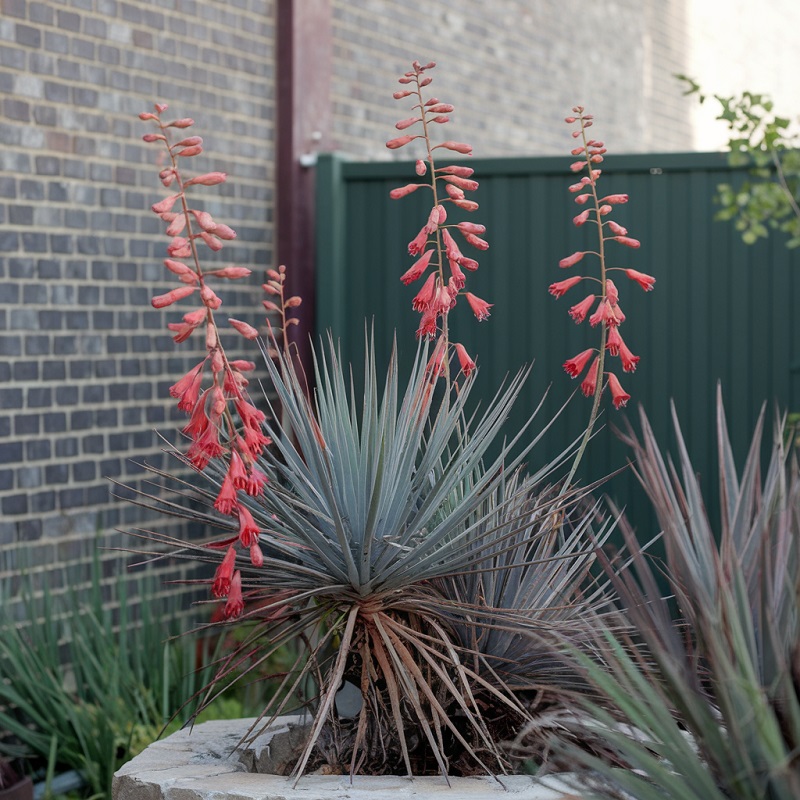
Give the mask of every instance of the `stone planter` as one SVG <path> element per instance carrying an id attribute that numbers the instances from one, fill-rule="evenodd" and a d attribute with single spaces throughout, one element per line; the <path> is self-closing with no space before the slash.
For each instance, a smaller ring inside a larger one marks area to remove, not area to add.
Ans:
<path id="1" fill-rule="evenodd" d="M 284 717 L 252 744 L 239 751 L 235 748 L 254 720 L 212 721 L 197 726 L 192 730 L 180 731 L 150 746 L 116 773 L 113 782 L 112 800 L 265 800 L 425 800 L 432 798 L 459 800 L 491 800 L 511 797 L 515 800 L 579 800 L 580 796 L 565 778 L 549 778 L 542 782 L 520 775 L 502 777 L 506 790 L 490 777 L 450 779 L 451 787 L 442 777 L 355 776 L 351 784 L 349 776 L 312 774 L 302 777 L 296 789 L 288 778 L 266 772 L 286 756 L 290 742 L 291 725 L 300 721 L 300 717 Z"/>
<path id="2" fill-rule="evenodd" d="M 13 784 L 4 788 L 0 788 L 0 800 L 33 800 L 33 784 L 31 778 L 25 777 Z"/>

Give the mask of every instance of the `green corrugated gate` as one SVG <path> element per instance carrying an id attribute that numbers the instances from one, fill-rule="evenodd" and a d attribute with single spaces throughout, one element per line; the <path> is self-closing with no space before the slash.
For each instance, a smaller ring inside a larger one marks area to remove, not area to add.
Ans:
<path id="1" fill-rule="evenodd" d="M 730 223 L 713 221 L 715 185 L 739 179 L 722 154 L 670 154 L 608 157 L 603 165 L 602 193 L 628 192 L 630 203 L 616 209 L 613 217 L 643 243 L 640 251 L 616 246 L 609 264 L 634 268 L 657 277 L 656 291 L 645 293 L 624 278 L 616 280 L 627 319 L 622 329 L 624 339 L 641 360 L 636 374 L 618 374 L 632 398 L 628 409 L 616 413 L 606 401 L 605 421 L 620 427 L 626 418 L 636 423 L 636 406 L 642 403 L 662 444 L 672 444 L 669 401 L 674 401 L 696 468 L 708 488 L 715 484 L 714 395 L 720 380 L 737 457 L 742 459 L 763 401 L 800 411 L 800 336 L 794 313 L 800 298 L 800 253 L 787 250 L 778 236 L 748 248 Z M 509 430 L 518 426 L 550 386 L 543 419 L 549 419 L 577 386 L 562 370 L 563 361 L 597 341 L 597 330 L 571 322 L 566 309 L 583 297 L 580 286 L 558 301 L 547 293 L 548 284 L 568 276 L 557 267 L 559 259 L 593 243 L 570 222 L 577 210 L 566 188 L 574 180 L 565 157 L 533 159 L 470 160 L 481 189 L 474 195 L 481 208 L 466 218 L 486 225 L 490 249 L 482 253 L 463 252 L 480 260 L 480 270 L 467 276 L 467 289 L 494 303 L 490 320 L 478 324 L 463 302 L 451 314 L 452 338 L 478 357 L 482 397 L 489 397 L 505 375 L 534 360 L 534 367 Z M 412 163 L 351 163 L 327 154 L 319 159 L 317 174 L 317 331 L 331 330 L 341 344 L 344 358 L 358 366 L 362 360 L 365 320 L 374 320 L 379 349 L 388 355 L 395 329 L 401 356 L 413 355 L 418 315 L 410 309 L 416 287 L 404 287 L 398 278 L 412 262 L 405 248 L 427 218 L 429 198 L 423 191 L 399 201 L 389 200 L 389 189 L 416 180 Z M 626 452 L 608 426 L 594 440 L 583 473 L 585 479 L 606 475 L 625 464 Z M 590 404 L 581 396 L 573 399 L 534 458 L 544 459 L 560 444 L 581 434 Z M 628 470 L 608 484 L 610 493 L 629 509 L 632 520 L 642 528 L 650 521 L 640 492 Z M 591 275 L 597 264 L 587 261 L 581 272 Z"/>

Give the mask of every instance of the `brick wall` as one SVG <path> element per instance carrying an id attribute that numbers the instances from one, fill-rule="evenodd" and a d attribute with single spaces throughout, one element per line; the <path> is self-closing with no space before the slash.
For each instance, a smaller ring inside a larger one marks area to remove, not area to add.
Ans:
<path id="1" fill-rule="evenodd" d="M 583 0 L 529 0 L 497 0 L 489 6 L 481 0 L 418 0 L 360 3 L 334 0 L 334 100 L 336 145 L 341 151 L 368 158 L 390 158 L 382 143 L 391 137 L 394 121 L 407 115 L 408 101 L 392 101 L 396 80 L 414 60 L 438 62 L 434 74 L 436 96 L 456 106 L 448 136 L 471 143 L 477 156 L 563 154 L 567 140 L 562 119 L 574 104 L 583 104 L 595 114 L 602 137 L 616 153 L 691 149 L 692 141 L 687 104 L 671 74 L 685 68 L 685 23 L 684 2 L 661 3 L 623 0 L 613 3 L 588 3 Z M 394 157 L 408 157 L 402 149 Z"/>
<path id="2" fill-rule="evenodd" d="M 140 141 L 147 128 L 136 117 L 156 101 L 167 102 L 177 116 L 193 116 L 207 151 L 186 168 L 197 171 L 224 170 L 230 175 L 227 185 L 197 191 L 206 210 L 238 231 L 238 241 L 218 254 L 218 261 L 259 267 L 248 286 L 224 297 L 230 311 L 256 322 L 263 268 L 271 265 L 271 219 L 273 211 L 273 3 L 268 0 L 133 0 L 2 0 L 0 27 L 0 439 L 0 579 L 17 574 L 23 562 L 58 586 L 65 582 L 61 564 L 85 560 L 98 536 L 104 546 L 120 544 L 115 528 L 149 524 L 146 513 L 112 498 L 109 478 L 136 483 L 141 471 L 130 459 L 163 464 L 158 430 L 171 439 L 179 419 L 166 388 L 202 355 L 196 344 L 174 345 L 164 328 L 176 312 L 152 310 L 148 298 L 173 286 L 162 264 L 168 239 L 148 207 L 168 193 L 157 180 L 156 147 Z"/>
<path id="3" fill-rule="evenodd" d="M 155 100 L 168 102 L 177 115 L 195 117 L 208 152 L 195 164 L 199 170 L 225 170 L 232 176 L 224 188 L 203 192 L 207 210 L 239 231 L 237 246 L 222 251 L 221 261 L 272 267 L 274 191 L 274 0 L 0 0 L 0 487 L 0 579 L 17 574 L 22 559 L 57 585 L 64 582 L 63 563 L 84 560 L 97 535 L 105 545 L 121 542 L 114 528 L 151 523 L 134 507 L 111 498 L 108 478 L 136 482 L 141 474 L 131 459 L 163 463 L 157 430 L 172 438 L 179 419 L 165 390 L 198 358 L 190 343 L 176 349 L 163 329 L 172 314 L 149 309 L 148 298 L 170 286 L 161 263 L 167 242 L 148 207 L 165 193 L 156 178 L 155 149 L 139 141 L 144 128 L 135 116 Z M 335 148 L 361 158 L 392 158 L 383 145 L 407 107 L 390 99 L 397 78 L 414 58 L 437 60 L 436 95 L 457 105 L 451 136 L 471 142 L 480 156 L 563 154 L 569 140 L 561 120 L 572 104 L 583 103 L 595 113 L 602 137 L 616 153 L 690 149 L 694 142 L 689 107 L 671 73 L 693 69 L 695 56 L 715 35 L 712 26 L 696 25 L 699 0 L 588 2 L 540 0 L 330 0 L 333 14 L 332 131 L 322 132 Z M 228 308 L 255 322 L 262 277 L 257 273 L 246 288 L 226 298 Z M 754 23 L 724 37 L 733 59 L 760 30 Z M 782 71 L 796 74 L 800 55 L 783 48 Z"/>

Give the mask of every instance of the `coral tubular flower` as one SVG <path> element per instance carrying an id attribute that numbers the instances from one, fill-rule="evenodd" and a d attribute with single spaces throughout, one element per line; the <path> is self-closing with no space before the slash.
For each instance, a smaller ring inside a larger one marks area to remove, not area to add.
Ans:
<path id="1" fill-rule="evenodd" d="M 471 358 L 462 344 L 456 342 L 455 347 L 456 353 L 459 360 L 460 367 L 466 378 L 469 377 L 476 368 L 475 362 Z"/>
<path id="2" fill-rule="evenodd" d="M 620 353 L 620 346 L 624 343 L 618 330 L 618 326 L 611 326 L 609 329 L 606 343 L 606 347 L 609 353 L 613 356 L 618 356 Z"/>
<path id="3" fill-rule="evenodd" d="M 581 390 L 586 397 L 593 395 L 596 389 L 599 360 L 599 355 L 593 361 L 586 376 L 580 386 Z"/>
<path id="4" fill-rule="evenodd" d="M 244 505 L 237 505 L 237 511 L 239 522 L 239 541 L 244 548 L 249 548 L 254 544 L 258 542 L 258 538 L 260 531 L 249 510 Z"/>
<path id="5" fill-rule="evenodd" d="M 568 312 L 577 325 L 583 322 L 592 306 L 596 298 L 595 294 L 590 294 L 579 303 L 571 307 Z"/>
<path id="6" fill-rule="evenodd" d="M 608 386 L 611 392 L 613 403 L 616 409 L 618 409 L 626 405 L 628 400 L 630 399 L 630 395 L 623 390 L 615 374 L 608 372 Z"/>
<path id="7" fill-rule="evenodd" d="M 653 288 L 656 281 L 654 277 L 637 271 L 632 269 L 625 269 L 624 271 L 628 278 L 636 282 L 645 291 L 651 291 Z"/>
<path id="8" fill-rule="evenodd" d="M 574 276 L 565 280 L 551 284 L 548 291 L 552 295 L 557 298 L 559 298 L 565 294 L 568 290 L 584 279 L 583 276 Z"/>
<path id="9" fill-rule="evenodd" d="M 223 612 L 224 619 L 231 619 L 238 618 L 242 613 L 244 609 L 244 604 L 241 585 L 241 574 L 239 570 L 236 570 L 233 575 L 230 586 L 226 603 Z"/>
<path id="10" fill-rule="evenodd" d="M 625 341 L 620 341 L 619 348 L 619 355 L 624 372 L 634 372 L 639 361 L 640 357 L 633 354 L 624 342 Z"/>
<path id="11" fill-rule="evenodd" d="M 582 373 L 591 357 L 595 352 L 594 348 L 590 348 L 583 351 L 571 359 L 567 360 L 563 365 L 564 370 L 573 378 L 575 378 Z"/>
<path id="12" fill-rule="evenodd" d="M 423 286 L 412 302 L 412 306 L 415 311 L 423 312 L 431 307 L 436 293 L 436 283 L 437 277 L 435 273 L 431 273 L 428 277 Z"/>
<path id="13" fill-rule="evenodd" d="M 466 292 L 464 295 L 478 321 L 485 321 L 490 315 L 489 309 L 493 306 L 470 292 Z"/>
<path id="14" fill-rule="evenodd" d="M 214 503 L 214 508 L 221 513 L 229 517 L 237 506 L 237 493 L 232 480 L 231 480 L 229 474 L 224 479 L 217 497 Z"/>
<path id="15" fill-rule="evenodd" d="M 178 399 L 178 409 L 183 411 L 190 412 L 194 409 L 197 403 L 202 382 L 202 373 L 203 361 L 199 365 L 185 375 L 178 381 L 170 387 L 169 392 L 172 397 Z"/>
<path id="16" fill-rule="evenodd" d="M 415 262 L 401 277 L 401 282 L 406 285 L 420 278 L 424 273 L 428 267 L 435 250 L 431 248 L 424 253 L 422 257 Z"/>
<path id="17" fill-rule="evenodd" d="M 234 570 L 236 554 L 235 550 L 233 546 L 229 546 L 223 559 L 216 569 L 211 590 L 212 596 L 216 598 L 221 598 L 225 597 L 229 594 L 231 587 L 231 582 Z"/>
<path id="18" fill-rule="evenodd" d="M 423 315 L 416 333 L 416 338 L 427 338 L 432 339 L 436 337 L 438 330 L 436 321 L 437 315 L 428 309 Z"/>
<path id="19" fill-rule="evenodd" d="M 386 147 L 390 149 L 397 149 L 402 147 L 419 137 L 410 135 L 404 135 L 391 140 L 386 142 Z"/>
<path id="20" fill-rule="evenodd" d="M 268 481 L 268 476 L 256 467 L 253 467 L 250 472 L 247 483 L 245 487 L 245 492 L 250 496 L 255 497 L 259 495 L 263 492 L 263 488 Z"/>

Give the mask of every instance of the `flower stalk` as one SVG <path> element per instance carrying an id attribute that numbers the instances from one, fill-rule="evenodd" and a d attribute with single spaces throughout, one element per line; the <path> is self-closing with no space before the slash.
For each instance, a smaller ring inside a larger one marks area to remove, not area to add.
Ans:
<path id="1" fill-rule="evenodd" d="M 627 204 L 628 194 L 599 195 L 598 184 L 602 173 L 601 164 L 607 151 L 603 142 L 590 137 L 586 130 L 593 126 L 593 115 L 585 113 L 583 106 L 575 106 L 565 122 L 579 127 L 572 131 L 572 138 L 580 140 L 570 153 L 579 158 L 570 165 L 571 172 L 583 174 L 579 181 L 569 186 L 575 202 L 582 210 L 572 219 L 576 228 L 592 222 L 597 229 L 597 250 L 577 251 L 559 262 L 559 268 L 570 269 L 588 256 L 596 256 L 599 267 L 599 276 L 574 276 L 550 285 L 549 293 L 559 299 L 575 286 L 587 280 L 599 284 L 599 293 L 589 295 L 569 309 L 569 314 L 578 325 L 588 317 L 591 327 L 600 326 L 600 340 L 597 349 L 591 348 L 566 361 L 563 366 L 572 379 L 584 374 L 580 387 L 584 395 L 593 399 L 587 426 L 564 486 L 565 491 L 572 482 L 592 434 L 600 411 L 601 397 L 606 385 L 610 391 L 614 407 L 618 409 L 626 405 L 630 396 L 623 388 L 616 374 L 608 370 L 606 356 L 619 357 L 624 372 L 634 372 L 640 358 L 632 353 L 620 335 L 619 328 L 626 319 L 620 307 L 618 290 L 608 273 L 614 270 L 622 271 L 645 291 L 651 291 L 656 280 L 651 276 L 629 269 L 608 265 L 606 246 L 611 241 L 633 249 L 640 248 L 640 241 L 629 236 L 627 229 L 609 217 L 617 205 Z"/>

